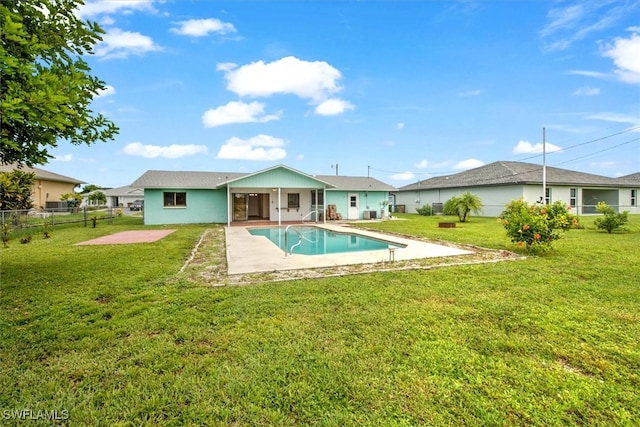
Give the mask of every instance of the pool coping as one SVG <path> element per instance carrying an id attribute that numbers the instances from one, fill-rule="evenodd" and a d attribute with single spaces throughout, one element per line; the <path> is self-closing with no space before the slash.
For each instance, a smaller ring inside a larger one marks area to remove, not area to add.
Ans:
<path id="1" fill-rule="evenodd" d="M 225 227 L 227 266 L 229 275 L 317 268 L 363 264 L 370 264 L 383 262 L 396 261 L 464 255 L 474 253 L 468 250 L 414 240 L 402 237 L 349 227 L 341 225 L 327 224 L 306 224 L 340 233 L 350 233 L 385 241 L 393 245 L 405 246 L 397 248 L 393 251 L 382 250 L 340 253 L 336 254 L 310 255 L 293 254 L 288 256 L 265 236 L 254 236 L 249 233 L 248 228 L 257 228 L 252 226 L 240 227 Z"/>

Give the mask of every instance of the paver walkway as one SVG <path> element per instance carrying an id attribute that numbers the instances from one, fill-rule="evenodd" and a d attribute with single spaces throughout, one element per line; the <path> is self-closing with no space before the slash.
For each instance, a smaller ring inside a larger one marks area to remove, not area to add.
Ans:
<path id="1" fill-rule="evenodd" d="M 143 243 L 148 243 L 157 241 L 176 231 L 175 229 L 167 229 L 165 230 L 136 230 L 120 232 L 94 239 L 78 243 L 75 245 L 95 245 L 118 244 Z"/>

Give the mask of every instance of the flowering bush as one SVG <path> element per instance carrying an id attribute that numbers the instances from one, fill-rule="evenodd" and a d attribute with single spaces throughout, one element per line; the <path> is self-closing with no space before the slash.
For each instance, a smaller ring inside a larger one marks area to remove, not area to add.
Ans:
<path id="1" fill-rule="evenodd" d="M 561 202 L 556 202 L 551 205 L 531 205 L 521 199 L 513 201 L 506 205 L 505 209 L 501 214 L 499 218 L 512 241 L 519 246 L 525 246 L 527 250 L 543 251 L 551 248 L 552 242 L 561 238 L 564 231 L 577 224 L 577 218 L 568 212 L 566 205 Z"/>

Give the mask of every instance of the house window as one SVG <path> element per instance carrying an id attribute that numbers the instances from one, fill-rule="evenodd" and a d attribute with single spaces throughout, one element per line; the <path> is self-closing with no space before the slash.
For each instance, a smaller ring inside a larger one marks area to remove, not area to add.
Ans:
<path id="1" fill-rule="evenodd" d="M 186 207 L 186 192 L 164 192 L 163 195 L 164 207 Z"/>
<path id="2" fill-rule="evenodd" d="M 545 193 L 545 204 L 549 205 L 551 202 L 551 188 L 548 188 L 547 186 Z"/>
<path id="3" fill-rule="evenodd" d="M 299 193 L 288 193 L 287 202 L 287 208 L 298 208 L 300 207 L 299 198 Z"/>
<path id="4" fill-rule="evenodd" d="M 575 208 L 577 204 L 577 189 L 575 188 L 571 188 L 570 191 L 570 207 Z"/>
<path id="5" fill-rule="evenodd" d="M 322 191 L 318 191 L 317 193 L 318 197 L 317 198 L 318 200 L 316 201 L 316 191 L 311 191 L 311 204 L 314 205 L 324 205 L 324 192 Z"/>
<path id="6" fill-rule="evenodd" d="M 630 202 L 633 207 L 637 206 L 637 191 L 636 189 L 632 189 L 631 192 L 631 198 Z"/>

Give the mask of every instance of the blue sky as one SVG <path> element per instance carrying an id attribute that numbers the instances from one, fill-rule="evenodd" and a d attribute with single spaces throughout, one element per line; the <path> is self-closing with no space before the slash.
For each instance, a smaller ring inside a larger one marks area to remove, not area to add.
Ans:
<path id="1" fill-rule="evenodd" d="M 640 0 L 626 1 L 199 1 L 89 1 L 77 14 L 100 23 L 107 33 L 88 60 L 94 74 L 106 82 L 108 89 L 93 101 L 93 109 L 106 115 L 121 128 L 116 140 L 87 146 L 74 146 L 61 141 L 46 169 L 105 187 L 125 186 L 150 169 L 173 170 L 253 172 L 281 163 L 310 174 L 335 174 L 372 177 L 398 187 L 429 177 L 453 173 L 501 160 L 542 163 L 542 128 L 546 128 L 547 165 L 616 177 L 640 171 Z"/>

